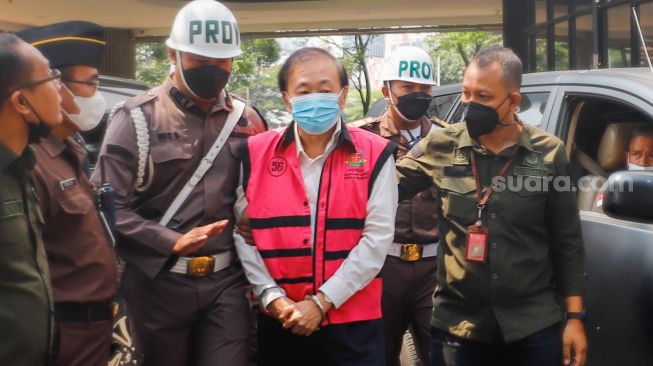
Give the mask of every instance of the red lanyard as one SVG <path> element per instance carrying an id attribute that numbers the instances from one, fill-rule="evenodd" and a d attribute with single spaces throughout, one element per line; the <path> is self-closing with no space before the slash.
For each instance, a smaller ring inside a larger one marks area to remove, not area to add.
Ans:
<path id="1" fill-rule="evenodd" d="M 481 184 L 479 176 L 478 169 L 475 156 L 475 153 L 472 149 L 471 154 L 472 169 L 475 180 L 476 185 L 476 189 L 478 214 L 478 220 L 481 220 L 481 214 L 494 190 L 494 186 L 495 185 L 491 184 L 485 194 L 486 195 L 482 195 Z M 516 153 L 502 166 L 497 176 L 503 176 L 507 171 L 510 166 L 516 157 Z"/>

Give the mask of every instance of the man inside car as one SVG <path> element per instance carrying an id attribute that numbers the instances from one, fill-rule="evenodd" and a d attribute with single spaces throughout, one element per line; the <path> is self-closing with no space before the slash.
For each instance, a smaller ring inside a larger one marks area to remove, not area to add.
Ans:
<path id="1" fill-rule="evenodd" d="M 627 166 L 627 170 L 634 171 L 653 171 L 653 125 L 646 125 L 638 128 L 632 134 L 628 147 L 628 151 L 624 152 Z M 592 206 L 592 211 L 603 213 L 604 189 L 603 187 L 597 195 Z"/>

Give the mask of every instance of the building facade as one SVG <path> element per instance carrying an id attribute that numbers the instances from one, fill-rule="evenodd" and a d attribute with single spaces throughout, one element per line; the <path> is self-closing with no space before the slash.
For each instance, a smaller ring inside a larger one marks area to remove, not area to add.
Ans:
<path id="1" fill-rule="evenodd" d="M 504 10 L 503 19 L 505 44 L 515 50 L 524 61 L 526 71 L 533 72 L 552 70 L 628 67 L 635 66 L 648 66 L 645 53 L 633 12 L 633 8 L 639 19 L 644 40 L 649 52 L 653 52 L 653 1 L 649 0 L 504 0 Z"/>

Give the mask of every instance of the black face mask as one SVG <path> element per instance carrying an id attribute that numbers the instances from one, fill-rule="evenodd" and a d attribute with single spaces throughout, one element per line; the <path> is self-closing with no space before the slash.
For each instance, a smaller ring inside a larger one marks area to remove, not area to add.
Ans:
<path id="1" fill-rule="evenodd" d="M 413 92 L 397 98 L 398 103 L 396 104 L 396 108 L 404 118 L 411 121 L 415 121 L 425 115 L 431 102 L 431 96 L 423 92 Z"/>
<path id="2" fill-rule="evenodd" d="M 191 92 L 203 99 L 215 99 L 224 88 L 229 80 L 230 73 L 219 67 L 214 65 L 207 65 L 191 69 L 182 69 L 184 81 Z"/>
<path id="3" fill-rule="evenodd" d="M 51 128 L 46 124 L 40 121 L 39 124 L 28 123 L 28 143 L 32 144 L 33 143 L 38 143 L 44 138 L 48 137 L 51 132 Z"/>
<path id="4" fill-rule="evenodd" d="M 501 119 L 496 109 L 476 102 L 469 102 L 464 108 L 464 118 L 470 137 L 477 139 L 481 136 L 491 133 L 500 123 Z M 510 96 L 508 95 L 497 109 L 501 107 Z"/>

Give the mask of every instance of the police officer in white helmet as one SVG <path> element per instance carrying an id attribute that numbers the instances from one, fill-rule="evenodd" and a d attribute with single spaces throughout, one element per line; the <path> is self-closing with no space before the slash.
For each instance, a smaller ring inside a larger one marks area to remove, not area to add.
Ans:
<path id="1" fill-rule="evenodd" d="M 129 317 L 133 323 L 137 346 L 144 354 L 144 365 L 163 366 L 247 365 L 249 336 L 252 324 L 248 300 L 245 296 L 246 279 L 235 255 L 233 239 L 234 218 L 233 209 L 240 168 L 235 152 L 243 139 L 267 129 L 258 111 L 224 90 L 233 67 L 233 58 L 241 54 L 238 24 L 230 10 L 215 0 L 193 0 L 179 11 L 166 44 L 175 69 L 163 84 L 117 107 L 109 125 L 93 178 L 96 185 L 108 180 L 115 189 L 117 248 L 126 265 L 122 285 Z"/>
<path id="2" fill-rule="evenodd" d="M 437 223 L 437 206 L 435 190 L 426 190 L 413 198 L 399 203 L 395 224 L 395 238 L 381 273 L 384 280 L 382 306 L 385 331 L 386 366 L 399 366 L 399 359 L 404 333 L 410 329 L 418 356 L 422 365 L 430 365 L 430 322 L 432 306 L 431 297 L 436 285 L 436 257 L 439 238 Z M 389 106 L 384 114 L 375 118 L 368 118 L 352 123 L 392 141 L 399 146 L 398 161 L 419 141 L 433 130 L 441 127 L 440 122 L 429 118 L 426 113 L 430 105 L 435 71 L 430 57 L 424 50 L 413 46 L 403 46 L 395 50 L 386 58 L 382 76 L 383 83 L 382 92 Z"/>

